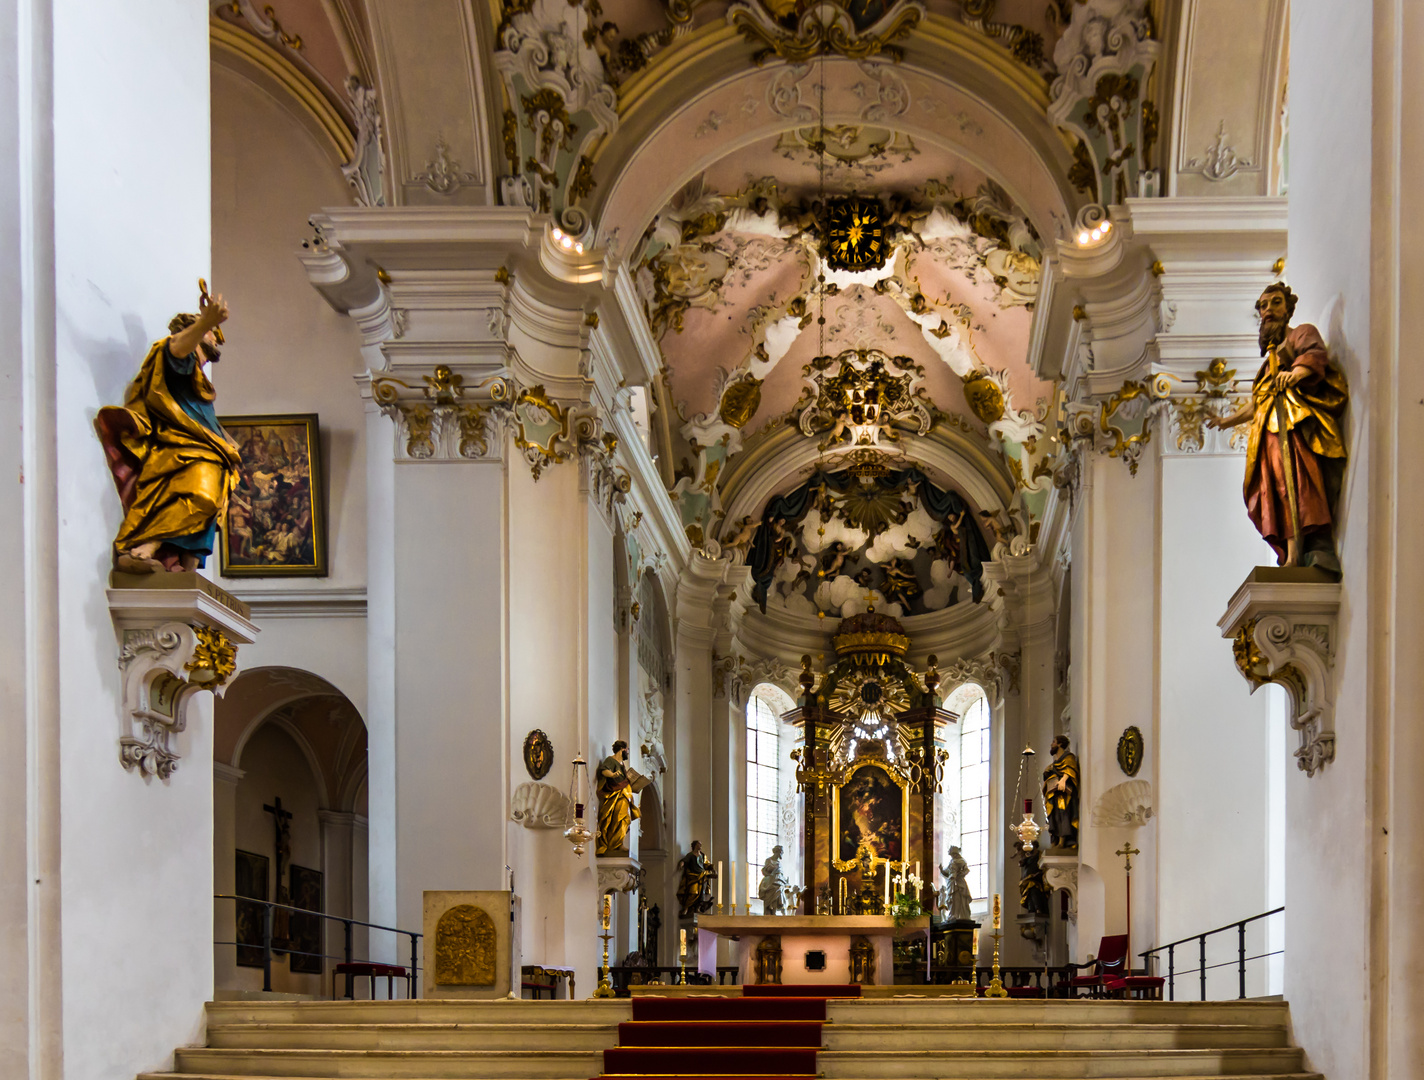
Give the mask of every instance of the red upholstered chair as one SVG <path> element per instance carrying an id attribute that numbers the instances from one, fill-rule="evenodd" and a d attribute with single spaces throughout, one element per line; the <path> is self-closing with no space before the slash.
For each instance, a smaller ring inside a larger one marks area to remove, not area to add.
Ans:
<path id="1" fill-rule="evenodd" d="M 1075 976 L 1068 982 L 1074 996 L 1081 990 L 1086 989 L 1091 997 L 1103 997 L 1108 981 L 1123 979 L 1126 967 L 1128 935 L 1114 935 L 1101 938 L 1097 959 L 1088 965 L 1069 965 L 1075 968 L 1092 967 L 1092 974 Z"/>
<path id="2" fill-rule="evenodd" d="M 1162 977 L 1129 975 L 1108 980 L 1104 988 L 1106 995 L 1121 999 L 1161 1000 L 1165 979 Z"/>

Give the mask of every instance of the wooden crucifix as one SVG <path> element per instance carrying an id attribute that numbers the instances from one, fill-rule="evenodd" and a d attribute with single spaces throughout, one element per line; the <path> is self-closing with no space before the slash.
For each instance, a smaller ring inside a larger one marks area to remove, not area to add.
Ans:
<path id="1" fill-rule="evenodd" d="M 275 797 L 272 804 L 264 804 L 263 810 L 273 815 L 274 823 L 275 881 L 275 903 L 283 905 L 290 904 L 290 895 L 287 883 L 287 868 L 290 863 L 290 823 L 293 813 L 283 808 L 280 797 Z M 290 912 L 280 907 L 273 910 L 273 942 L 286 943 L 290 936 Z"/>

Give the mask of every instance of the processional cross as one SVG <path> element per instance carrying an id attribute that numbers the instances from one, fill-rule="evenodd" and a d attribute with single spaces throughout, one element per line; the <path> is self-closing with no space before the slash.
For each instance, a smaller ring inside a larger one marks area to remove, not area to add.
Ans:
<path id="1" fill-rule="evenodd" d="M 1141 854 L 1140 850 L 1132 847 L 1129 840 L 1123 847 L 1113 854 L 1125 857 L 1126 891 L 1126 899 L 1127 947 L 1125 952 L 1124 975 L 1130 975 L 1132 970 L 1131 933 L 1131 862 L 1132 856 Z"/>

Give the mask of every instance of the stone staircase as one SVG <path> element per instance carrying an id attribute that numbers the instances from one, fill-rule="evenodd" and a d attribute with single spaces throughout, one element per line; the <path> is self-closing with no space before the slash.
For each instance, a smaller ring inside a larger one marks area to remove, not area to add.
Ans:
<path id="1" fill-rule="evenodd" d="M 993 1001 L 939 998 L 829 1000 L 816 1071 L 831 1080 L 966 1080 L 1078 1078 L 1216 1080 L 1251 1077 L 1255 1080 L 1321 1080 L 1305 1069 L 1302 1052 L 1288 1043 L 1288 1006 L 1282 1002 Z M 174 1073 L 145 1074 L 139 1080 L 232 1080 L 237 1077 L 366 1080 L 584 1080 L 604 1074 L 603 1050 L 618 1046 L 619 1026 L 633 1018 L 629 1001 L 416 1001 L 231 1001 L 208 1005 L 208 1046 L 178 1049 Z"/>

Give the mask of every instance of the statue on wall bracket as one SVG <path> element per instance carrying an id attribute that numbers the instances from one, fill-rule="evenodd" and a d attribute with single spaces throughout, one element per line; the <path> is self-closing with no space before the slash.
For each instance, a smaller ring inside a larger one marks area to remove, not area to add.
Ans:
<path id="1" fill-rule="evenodd" d="M 597 771 L 596 787 L 599 797 L 598 827 L 595 850 L 596 856 L 626 856 L 629 851 L 629 838 L 632 822 L 641 816 L 636 803 L 636 796 L 650 781 L 627 766 L 628 748 L 626 741 L 616 740 L 611 753 L 600 764 Z"/>
<path id="2" fill-rule="evenodd" d="M 1080 780 L 1079 761 L 1069 748 L 1068 736 L 1060 734 L 1053 739 L 1051 746 L 1053 761 L 1043 774 L 1043 792 L 1052 844 L 1049 854 L 1076 851 L 1078 847 Z"/>
<path id="3" fill-rule="evenodd" d="M 709 914 L 713 908 L 713 883 L 716 879 L 717 872 L 703 852 L 701 842 L 694 840 L 688 853 L 679 860 L 677 867 L 679 876 L 676 895 L 679 905 L 679 919 L 690 919 L 697 914 Z"/>
<path id="4" fill-rule="evenodd" d="M 1251 398 L 1235 413 L 1206 420 L 1209 426 L 1224 429 L 1250 423 L 1243 495 L 1252 522 L 1276 553 L 1278 565 L 1314 567 L 1338 578 L 1340 565 L 1334 542 L 1334 519 L 1347 455 L 1342 424 L 1350 392 L 1343 372 L 1329 360 L 1323 339 L 1314 324 L 1289 325 L 1299 298 L 1282 282 L 1268 285 L 1256 303 L 1261 354 L 1265 359 L 1253 382 Z"/>
<path id="5" fill-rule="evenodd" d="M 214 549 L 217 525 L 235 485 L 241 460 L 238 448 L 219 423 L 214 407 L 215 389 L 202 368 L 219 360 L 223 339 L 220 324 L 228 318 L 228 308 L 220 296 L 210 297 L 200 278 L 199 314 L 179 313 L 169 322 L 169 335 L 153 344 L 125 395 L 123 407 L 101 407 L 94 423 L 125 513 L 113 546 L 114 569 L 124 573 L 189 572 L 203 566 Z"/>

